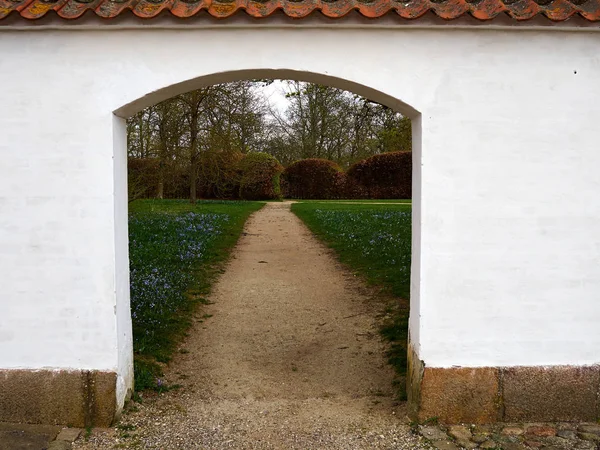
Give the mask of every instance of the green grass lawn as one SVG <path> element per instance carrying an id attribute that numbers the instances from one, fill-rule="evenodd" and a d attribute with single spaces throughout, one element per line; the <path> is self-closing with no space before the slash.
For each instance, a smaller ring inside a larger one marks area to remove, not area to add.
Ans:
<path id="1" fill-rule="evenodd" d="M 131 306 L 133 327 L 135 376 L 136 390 L 149 389 L 163 389 L 160 379 L 162 372 L 161 363 L 167 363 L 191 324 L 193 315 L 199 304 L 206 303 L 205 296 L 242 232 L 243 226 L 249 215 L 262 207 L 264 202 L 202 201 L 192 204 L 185 200 L 138 200 L 129 205 L 130 274 Z"/>
<path id="2" fill-rule="evenodd" d="M 389 360 L 398 373 L 398 391 L 401 398 L 405 395 L 406 360 L 408 328 L 411 254 L 411 205 L 397 205 L 393 204 L 377 205 L 374 201 L 357 203 L 305 201 L 293 204 L 292 211 L 320 238 L 336 252 L 342 262 L 361 275 L 371 284 L 381 286 L 385 292 L 392 294 L 395 300 L 387 305 L 384 323 L 381 330 L 382 334 L 390 343 Z"/>
<path id="3" fill-rule="evenodd" d="M 342 203 L 363 204 L 367 204 L 392 203 L 405 204 L 403 203 L 411 204 L 413 200 L 409 199 L 354 199 L 349 199 L 347 200 L 293 200 L 302 203 Z"/>

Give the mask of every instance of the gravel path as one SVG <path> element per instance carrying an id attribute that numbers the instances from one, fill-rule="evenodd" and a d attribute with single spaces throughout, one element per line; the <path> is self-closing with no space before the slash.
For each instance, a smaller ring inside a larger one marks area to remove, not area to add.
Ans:
<path id="1" fill-rule="evenodd" d="M 210 299 L 215 303 L 204 308 L 166 374 L 166 382 L 183 384 L 181 389 L 149 397 L 125 414 L 118 429 L 96 430 L 88 440 L 80 439 L 74 447 L 80 449 L 124 448 L 163 449 L 411 449 L 428 448 L 408 427 L 403 403 L 394 403 L 392 388 L 393 372 L 386 362 L 376 323 L 377 306 L 369 301 L 369 291 L 360 285 L 349 272 L 345 271 L 290 210 L 290 203 L 270 203 L 251 217 L 226 269 L 216 284 Z"/>

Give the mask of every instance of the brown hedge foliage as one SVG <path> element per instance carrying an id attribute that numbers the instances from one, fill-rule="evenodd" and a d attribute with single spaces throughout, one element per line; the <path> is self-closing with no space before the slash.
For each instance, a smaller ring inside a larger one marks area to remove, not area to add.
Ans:
<path id="1" fill-rule="evenodd" d="M 309 199 L 336 199 L 345 197 L 346 183 L 346 177 L 341 168 L 335 162 L 323 159 L 311 158 L 297 161 L 286 168 L 282 175 L 282 186 L 284 197 L 288 198 Z"/>
<path id="2" fill-rule="evenodd" d="M 240 169 L 239 165 L 243 155 L 238 152 L 227 152 L 211 151 L 203 154 L 200 159 L 197 183 L 197 193 L 200 198 L 213 198 L 226 199 L 238 198 L 239 194 Z M 130 192 L 130 198 L 155 198 L 158 193 L 160 163 L 157 158 L 128 158 L 128 172 Z M 186 166 L 170 163 L 163 167 L 164 184 L 163 193 L 164 198 L 188 198 L 190 194 L 189 170 Z"/>
<path id="3" fill-rule="evenodd" d="M 322 159 L 308 159 L 295 162 L 283 171 L 281 164 L 273 157 L 265 153 L 251 153 L 245 156 L 240 153 L 211 151 L 202 155 L 198 174 L 197 191 L 200 198 L 239 198 L 252 200 L 281 198 L 281 194 L 288 198 L 309 199 L 360 199 L 411 198 L 412 176 L 412 152 L 395 152 L 376 155 L 355 164 L 345 174 L 335 162 Z M 157 158 L 129 158 L 128 165 L 129 199 L 157 197 L 160 164 Z M 183 165 L 170 164 L 164 167 L 164 198 L 189 198 L 189 170 Z"/>
<path id="4" fill-rule="evenodd" d="M 189 172 L 187 167 L 180 165 L 170 165 L 165 168 L 164 183 L 164 198 L 172 198 L 174 199 L 189 198 L 190 193 Z"/>
<path id="5" fill-rule="evenodd" d="M 197 184 L 197 193 L 202 198 L 207 198 L 230 199 L 238 198 L 240 190 L 240 183 L 242 175 L 240 165 L 244 155 L 240 152 L 207 151 L 200 156 L 199 173 Z"/>
<path id="6" fill-rule="evenodd" d="M 158 174 L 159 160 L 155 158 L 128 158 L 128 183 L 129 199 L 132 200 L 139 198 L 147 198 L 156 196 L 158 188 Z"/>
<path id="7" fill-rule="evenodd" d="M 156 198 L 158 194 L 160 163 L 159 158 L 138 158 L 128 157 L 128 177 L 129 195 L 130 199 L 141 198 Z M 189 196 L 189 174 L 185 167 L 167 164 L 164 168 L 164 198 L 185 198 Z"/>
<path id="8" fill-rule="evenodd" d="M 341 194 L 339 198 L 344 199 L 370 199 L 368 189 L 358 183 L 357 181 L 350 177 L 345 173 L 341 190 Z"/>
<path id="9" fill-rule="evenodd" d="M 367 198 L 378 199 L 409 199 L 412 195 L 412 152 L 391 152 L 372 156 L 351 166 L 347 173 L 348 177 L 354 181 L 358 186 L 366 192 Z"/>
<path id="10" fill-rule="evenodd" d="M 283 167 L 276 158 L 266 153 L 259 152 L 247 153 L 239 164 L 241 173 L 239 195 L 241 199 L 250 200 L 258 200 L 281 199 L 280 180 L 280 176 L 283 170 Z"/>

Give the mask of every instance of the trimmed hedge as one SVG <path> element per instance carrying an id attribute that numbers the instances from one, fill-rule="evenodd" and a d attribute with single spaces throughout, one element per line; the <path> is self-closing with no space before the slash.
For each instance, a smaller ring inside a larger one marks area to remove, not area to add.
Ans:
<path id="1" fill-rule="evenodd" d="M 284 168 L 275 158 L 265 153 L 252 153 L 247 155 L 237 152 L 229 152 L 209 151 L 200 156 L 197 184 L 197 193 L 200 198 L 234 199 L 241 198 L 250 200 L 273 199 L 282 198 L 278 179 Z M 128 173 L 130 193 L 130 199 L 139 198 L 153 198 L 157 196 L 159 180 L 159 160 L 155 158 L 142 159 L 138 158 L 128 158 Z M 164 198 L 189 198 L 189 170 L 183 166 L 173 165 L 167 165 L 164 169 Z"/>
<path id="2" fill-rule="evenodd" d="M 187 167 L 179 165 L 166 166 L 164 185 L 164 198 L 189 198 L 190 183 L 189 182 L 189 171 Z"/>
<path id="3" fill-rule="evenodd" d="M 128 180 L 129 200 L 140 198 L 148 198 L 156 196 L 158 185 L 158 178 L 159 160 L 154 158 L 128 158 Z"/>
<path id="4" fill-rule="evenodd" d="M 281 199 L 280 176 L 284 168 L 276 158 L 266 153 L 260 152 L 247 153 L 240 163 L 241 178 L 240 180 L 239 195 L 241 199 L 250 200 L 258 200 Z"/>
<path id="5" fill-rule="evenodd" d="M 280 163 L 271 155 L 264 153 L 250 153 L 246 155 L 234 152 L 209 151 L 201 155 L 197 185 L 197 192 L 200 198 L 217 198 L 257 200 L 280 199 L 283 193 L 286 198 L 309 199 L 383 199 L 412 198 L 412 152 L 393 152 L 376 155 L 355 164 L 345 174 L 335 162 L 323 159 L 308 159 L 297 161 L 284 170 Z M 130 199 L 156 197 L 158 190 L 159 160 L 154 158 L 143 159 L 129 158 L 129 177 Z M 189 198 L 189 172 L 184 166 L 169 164 L 164 169 L 164 198 Z"/>
<path id="6" fill-rule="evenodd" d="M 202 198 L 209 198 L 230 199 L 239 198 L 241 175 L 240 165 L 245 156 L 240 152 L 231 152 L 210 151 L 203 152 L 200 158 L 198 179 L 197 184 L 197 193 Z M 189 182 L 187 191 L 189 196 Z"/>
<path id="7" fill-rule="evenodd" d="M 156 198 L 158 193 L 160 162 L 158 158 L 138 158 L 128 157 L 128 184 L 130 200 L 141 198 Z M 189 196 L 189 172 L 183 167 L 171 165 L 164 166 L 164 198 L 185 198 Z"/>
<path id="8" fill-rule="evenodd" d="M 372 156 L 351 166 L 347 173 L 348 177 L 354 181 L 360 188 L 364 190 L 368 198 L 377 199 L 407 199 L 412 198 L 412 152 L 391 152 Z"/>
<path id="9" fill-rule="evenodd" d="M 344 197 L 344 193 L 347 184 L 345 175 L 339 165 L 332 161 L 324 159 L 311 158 L 297 161 L 292 164 L 285 169 L 282 175 L 282 186 L 285 198 L 310 199 L 336 199 Z"/>

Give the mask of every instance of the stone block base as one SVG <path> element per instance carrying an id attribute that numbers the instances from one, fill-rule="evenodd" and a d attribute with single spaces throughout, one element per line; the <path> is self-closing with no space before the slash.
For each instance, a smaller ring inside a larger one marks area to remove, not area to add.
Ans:
<path id="1" fill-rule="evenodd" d="M 409 381 L 408 385 L 409 411 L 413 419 L 421 422 L 434 418 L 443 423 L 543 422 L 594 421 L 600 419 L 600 366 L 551 366 L 517 367 L 455 368 L 428 368 L 411 352 L 409 359 Z"/>
<path id="2" fill-rule="evenodd" d="M 113 372 L 50 370 L 0 370 L 0 422 L 11 422 L 65 425 L 73 427 L 85 427 L 89 426 L 102 427 L 110 426 L 114 419 L 117 411 L 116 398 L 116 386 L 117 374 Z"/>

